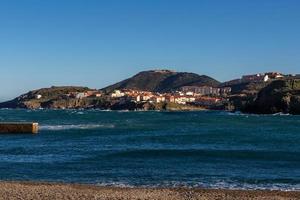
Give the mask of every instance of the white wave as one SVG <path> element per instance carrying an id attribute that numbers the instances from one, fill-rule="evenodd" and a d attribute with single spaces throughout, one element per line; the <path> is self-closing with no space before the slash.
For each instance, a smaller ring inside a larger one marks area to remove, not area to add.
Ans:
<path id="1" fill-rule="evenodd" d="M 300 191 L 300 184 L 294 184 L 296 185 L 288 184 L 277 183 L 269 184 L 254 184 L 240 183 L 236 182 L 236 183 L 223 181 L 211 183 L 206 182 L 204 183 L 185 182 L 175 181 L 156 183 L 144 183 L 146 184 L 140 183 L 133 183 L 129 181 L 127 182 L 114 182 L 106 181 L 102 182 L 96 181 L 96 185 L 100 186 L 119 187 L 126 187 L 133 188 L 137 187 L 154 188 L 166 187 L 167 188 L 176 188 L 180 187 L 185 188 L 198 188 L 219 189 L 242 190 L 260 190 L 283 191 Z"/>
<path id="2" fill-rule="evenodd" d="M 94 185 L 96 185 L 102 187 L 111 187 L 126 188 L 135 188 L 136 186 L 126 183 L 120 182 L 99 182 Z"/>
<path id="3" fill-rule="evenodd" d="M 281 112 L 272 114 L 274 116 L 278 116 L 276 115 L 283 116 L 289 116 L 291 114 L 287 113 L 284 113 Z"/>
<path id="4" fill-rule="evenodd" d="M 78 112 L 75 114 L 82 115 L 85 113 L 83 112 Z"/>
<path id="5" fill-rule="evenodd" d="M 79 124 L 75 125 L 71 124 L 72 125 L 44 125 L 40 126 L 40 130 L 49 130 L 56 131 L 61 130 L 84 129 L 89 129 L 106 128 L 112 128 L 116 127 L 112 124 Z"/>

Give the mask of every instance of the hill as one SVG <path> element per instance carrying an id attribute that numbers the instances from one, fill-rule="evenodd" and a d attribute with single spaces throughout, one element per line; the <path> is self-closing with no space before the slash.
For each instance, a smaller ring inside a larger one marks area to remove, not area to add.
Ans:
<path id="1" fill-rule="evenodd" d="M 53 100 L 57 100 L 61 98 L 62 95 L 73 92 L 82 92 L 90 90 L 90 89 L 86 87 L 67 86 L 63 86 L 57 87 L 53 86 L 49 88 L 44 88 L 36 90 L 30 91 L 29 92 L 18 97 L 10 101 L 0 103 L 0 108 L 37 108 L 41 107 L 41 104 L 46 103 Z M 40 95 L 43 97 L 40 99 L 36 99 L 36 95 Z"/>
<path id="2" fill-rule="evenodd" d="M 218 86 L 220 83 L 216 80 L 208 76 L 195 74 L 195 73 L 180 72 L 176 72 L 168 70 L 152 70 L 148 71 L 144 71 L 137 74 L 130 78 L 109 86 L 102 89 L 102 91 L 107 92 L 111 92 L 117 89 L 133 89 L 149 91 L 156 92 L 167 92 L 178 89 L 183 86 L 205 86 L 203 85 L 212 86 Z"/>

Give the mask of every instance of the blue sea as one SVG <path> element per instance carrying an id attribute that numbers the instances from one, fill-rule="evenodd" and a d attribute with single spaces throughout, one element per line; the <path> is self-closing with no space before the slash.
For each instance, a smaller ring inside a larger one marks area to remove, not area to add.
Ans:
<path id="1" fill-rule="evenodd" d="M 284 115 L 251 115 L 213 111 L 189 112 L 127 112 L 88 110 L 5 110 L 0 110 L 0 121 L 34 121 L 40 123 L 40 131 L 37 135 L 25 134 L 8 134 L 0 135 L 0 180 L 61 182 L 72 183 L 86 183 L 104 186 L 149 187 L 190 187 L 213 188 L 248 189 L 294 190 L 300 190 L 300 116 Z"/>

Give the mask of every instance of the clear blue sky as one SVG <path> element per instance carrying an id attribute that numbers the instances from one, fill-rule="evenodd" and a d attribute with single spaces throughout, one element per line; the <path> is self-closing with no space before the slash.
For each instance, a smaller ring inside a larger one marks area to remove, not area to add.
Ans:
<path id="1" fill-rule="evenodd" d="M 236 78 L 244 74 L 268 71 L 281 71 L 287 73 L 300 73 L 300 0 L 294 0 L 148 0 L 10 0 L 0 0 L 0 67 L 1 71 L 0 88 L 0 100 L 6 100 L 32 89 L 54 85 L 81 85 L 93 88 L 100 88 L 130 76 L 142 70 L 157 68 L 167 68 L 179 71 L 187 71 L 209 75 L 221 81 Z"/>

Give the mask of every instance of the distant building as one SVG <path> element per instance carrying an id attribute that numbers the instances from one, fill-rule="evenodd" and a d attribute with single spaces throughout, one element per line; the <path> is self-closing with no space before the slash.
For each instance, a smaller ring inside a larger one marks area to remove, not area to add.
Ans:
<path id="1" fill-rule="evenodd" d="M 189 102 L 193 102 L 197 99 L 195 97 L 189 96 L 179 96 L 174 98 L 174 102 L 178 104 L 185 104 Z"/>
<path id="2" fill-rule="evenodd" d="M 241 80 L 243 81 L 241 82 L 246 82 L 261 81 L 262 80 L 262 76 L 260 74 L 257 74 L 253 75 L 243 75 Z"/>
<path id="3" fill-rule="evenodd" d="M 119 90 L 115 90 L 111 95 L 112 98 L 119 98 L 125 96 L 125 93 L 124 93 Z"/>
<path id="4" fill-rule="evenodd" d="M 242 76 L 242 77 L 241 81 L 244 82 L 267 82 L 269 80 L 269 76 L 264 74 L 256 74 L 252 75 L 246 75 Z"/>
<path id="5" fill-rule="evenodd" d="M 171 70 L 157 69 L 159 70 L 153 70 L 153 72 L 160 73 L 174 73 L 177 71 Z"/>
<path id="6" fill-rule="evenodd" d="M 141 95 L 133 95 L 128 97 L 130 98 L 130 99 L 135 102 L 139 102 L 142 101 Z"/>
<path id="7" fill-rule="evenodd" d="M 42 95 L 38 94 L 34 97 L 37 99 L 41 99 L 42 97 Z"/>
<path id="8" fill-rule="evenodd" d="M 277 72 L 268 72 L 264 74 L 266 75 L 271 79 L 277 79 L 282 78 L 285 76 L 281 73 Z"/>
<path id="9" fill-rule="evenodd" d="M 220 88 L 220 94 L 223 95 L 227 95 L 231 93 L 232 89 L 231 87 L 222 87 L 224 88 Z"/>
<path id="10" fill-rule="evenodd" d="M 77 93 L 76 96 L 77 99 L 81 99 L 87 97 L 87 93 L 83 92 L 79 93 Z"/>
<path id="11" fill-rule="evenodd" d="M 139 95 L 136 96 L 136 101 L 139 102 L 141 101 L 141 96 Z"/>
<path id="12" fill-rule="evenodd" d="M 141 98 L 142 101 L 146 101 L 150 100 L 153 95 L 142 95 Z"/>
<path id="13" fill-rule="evenodd" d="M 184 96 L 185 95 L 184 92 L 180 91 L 178 93 L 179 96 Z"/>
<path id="14" fill-rule="evenodd" d="M 185 95 L 190 96 L 194 96 L 194 92 L 190 91 L 189 91 L 185 93 L 187 94 Z"/>
<path id="15" fill-rule="evenodd" d="M 187 94 L 188 93 L 193 92 L 194 94 L 207 95 L 219 95 L 220 93 L 220 88 L 216 88 L 208 86 L 200 86 L 202 87 L 196 86 L 184 86 L 180 89 Z"/>
<path id="16" fill-rule="evenodd" d="M 102 96 L 101 92 L 100 92 L 97 90 L 89 90 L 91 91 L 86 91 L 85 93 L 85 97 L 101 97 Z"/>
<path id="17" fill-rule="evenodd" d="M 184 86 L 180 88 L 182 92 L 194 92 L 197 90 L 195 89 L 199 87 L 196 86 Z"/>
<path id="18" fill-rule="evenodd" d="M 156 103 L 159 103 L 167 101 L 165 100 L 167 99 L 163 96 L 154 96 L 150 98 L 150 101 L 152 101 Z"/>
<path id="19" fill-rule="evenodd" d="M 267 75 L 265 75 L 263 79 L 264 82 L 267 82 L 269 80 L 269 76 Z"/>
<path id="20" fill-rule="evenodd" d="M 244 82 L 268 82 L 266 81 L 277 79 L 284 78 L 284 75 L 282 73 L 276 72 L 268 72 L 266 73 L 250 75 L 246 75 L 242 76 L 242 77 L 241 81 Z"/>

